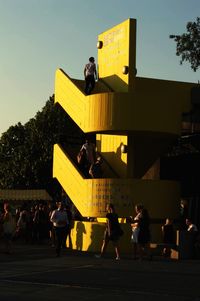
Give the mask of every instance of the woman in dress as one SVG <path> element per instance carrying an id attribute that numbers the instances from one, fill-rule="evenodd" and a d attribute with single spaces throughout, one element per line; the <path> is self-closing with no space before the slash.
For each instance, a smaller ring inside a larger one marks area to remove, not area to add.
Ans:
<path id="1" fill-rule="evenodd" d="M 123 232 L 121 228 L 118 220 L 118 216 L 116 212 L 113 204 L 108 204 L 107 207 L 107 216 L 106 214 L 107 222 L 106 229 L 104 233 L 104 237 L 101 249 L 101 253 L 98 255 L 95 256 L 98 258 L 102 257 L 106 250 L 109 241 L 111 241 L 114 247 L 116 255 L 116 260 L 120 260 L 119 245 L 119 240 L 121 235 L 123 235 Z"/>

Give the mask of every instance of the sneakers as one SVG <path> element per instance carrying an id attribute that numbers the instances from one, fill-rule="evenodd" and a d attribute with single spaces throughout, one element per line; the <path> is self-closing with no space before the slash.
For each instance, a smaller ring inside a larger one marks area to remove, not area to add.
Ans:
<path id="1" fill-rule="evenodd" d="M 120 257 L 116 257 L 116 260 L 120 260 Z"/>

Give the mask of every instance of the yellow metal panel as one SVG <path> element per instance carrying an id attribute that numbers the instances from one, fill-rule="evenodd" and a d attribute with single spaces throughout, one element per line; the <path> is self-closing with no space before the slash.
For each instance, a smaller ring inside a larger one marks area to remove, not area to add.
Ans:
<path id="1" fill-rule="evenodd" d="M 163 103 L 164 99 L 167 100 L 168 99 L 171 103 L 175 105 L 179 104 L 181 112 L 189 112 L 191 109 L 191 89 L 194 87 L 198 86 L 198 84 L 185 82 L 172 81 L 168 80 L 155 79 L 147 78 L 136 77 L 136 86 L 138 91 L 143 91 L 144 89 L 150 93 L 149 95 L 151 95 L 156 91 L 159 93 L 160 97 L 161 103 Z M 165 96 L 166 92 L 167 93 L 166 98 Z M 169 93 L 170 90 L 170 95 Z"/>
<path id="2" fill-rule="evenodd" d="M 106 83 L 116 91 L 121 92 L 125 92 L 129 91 L 129 87 L 133 87 L 133 82 L 135 75 L 135 68 L 136 46 L 136 20 L 132 19 L 129 19 L 103 33 L 98 36 L 98 41 L 101 41 L 103 45 L 101 49 L 98 49 L 98 63 L 99 77 L 103 79 Z M 128 74 L 123 74 L 123 66 L 127 66 L 129 71 Z"/>
<path id="3" fill-rule="evenodd" d="M 182 109 L 182 101 L 185 103 L 190 103 L 190 96 L 189 94 L 191 85 L 180 85 L 184 87 L 183 90 L 177 87 L 173 82 L 153 81 L 149 89 L 141 89 L 140 80 L 138 80 L 138 86 L 133 93 L 102 93 L 85 96 L 83 92 L 59 69 L 56 74 L 56 81 L 55 98 L 83 131 L 88 132 L 114 131 L 119 132 L 125 131 L 148 132 L 155 132 L 176 134 L 180 134 L 181 117 Z"/>
<path id="4" fill-rule="evenodd" d="M 97 137 L 97 149 L 109 163 L 113 167 L 115 171 L 118 175 L 119 176 L 123 178 L 127 177 L 127 153 L 123 153 L 121 152 L 121 148 L 122 144 L 127 146 L 128 142 L 127 136 L 121 135 L 114 135 L 98 134 Z"/>
<path id="5" fill-rule="evenodd" d="M 82 251 L 96 252 L 100 252 L 101 247 L 104 233 L 105 229 L 105 223 L 75 221 L 73 228 L 71 232 L 72 245 L 72 249 Z M 132 246 L 130 241 L 131 233 L 131 229 L 130 225 L 126 224 L 128 225 L 123 224 L 122 227 L 124 234 L 122 238 L 120 240 L 120 251 L 124 253 L 126 252 L 130 252 L 132 250 Z M 114 257 L 114 252 L 113 245 L 109 243 L 107 250 L 108 254 L 112 252 Z M 67 239 L 67 246 L 69 246 L 69 242 Z"/>
<path id="6" fill-rule="evenodd" d="M 84 210 L 87 208 L 87 195 L 86 186 L 84 181 L 79 173 L 74 167 L 68 158 L 67 158 L 58 145 L 55 145 L 54 148 L 53 174 L 54 175 L 52 176 L 57 178 L 64 189 L 68 194 L 71 199 L 76 201 L 75 206 L 76 204 L 77 208 L 81 207 L 86 208 L 82 210 L 85 214 Z"/>
<path id="7" fill-rule="evenodd" d="M 53 176 L 57 178 L 75 205 L 83 216 L 101 217 L 105 217 L 106 213 L 106 204 L 112 202 L 115 206 L 121 218 L 122 217 L 129 215 L 133 210 L 134 205 L 139 202 L 143 203 L 149 208 L 151 208 L 151 216 L 157 218 L 163 218 L 170 215 L 177 215 L 178 202 L 179 196 L 179 186 L 176 182 L 170 181 L 156 181 L 146 180 L 124 179 L 111 179 L 107 178 L 101 179 L 83 179 L 71 161 L 67 158 L 58 145 L 55 145 L 54 150 L 54 155 Z"/>
<path id="8" fill-rule="evenodd" d="M 73 162 L 66 156 L 57 144 L 54 149 L 53 173 L 83 216 L 99 217 L 105 217 L 106 213 L 105 209 L 108 202 L 113 202 L 120 217 L 129 216 L 133 211 L 134 205 L 139 202 L 144 204 L 148 210 L 152 218 L 176 218 L 178 214 L 180 189 L 178 183 L 170 181 L 144 180 L 140 179 L 165 149 L 166 145 L 181 132 L 181 116 L 183 112 L 189 112 L 191 108 L 190 92 L 193 84 L 142 78 L 135 77 L 136 37 L 136 20 L 129 19 L 99 35 L 98 40 L 104 44 L 98 51 L 99 76 L 101 80 L 96 85 L 92 95 L 86 96 L 83 91 L 85 82 L 72 79 L 61 70 L 56 70 L 55 101 L 59 103 L 75 122 L 85 133 L 92 132 L 98 133 L 97 140 L 98 150 L 118 174 L 120 178 L 114 178 L 107 174 L 104 179 L 83 179 Z M 75 248 L 81 250 L 92 250 L 94 246 L 93 236 L 102 231 L 98 224 L 86 224 L 79 222 L 73 230 Z M 120 149 L 121 143 L 128 145 L 128 154 L 121 154 Z M 124 74 L 122 69 L 127 66 L 128 73 Z"/>

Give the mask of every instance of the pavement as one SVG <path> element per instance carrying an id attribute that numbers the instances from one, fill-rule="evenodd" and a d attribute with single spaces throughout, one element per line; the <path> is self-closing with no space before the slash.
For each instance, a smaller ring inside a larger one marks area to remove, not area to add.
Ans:
<path id="1" fill-rule="evenodd" d="M 62 250 L 62 254 L 60 258 L 55 257 L 55 250 L 47 245 L 33 245 L 17 244 L 14 248 L 14 253 L 9 255 L 3 253 L 3 246 L 0 244 L 0 301 L 16 301 L 18 297 L 22 301 L 42 299 L 46 301 L 55 300 L 79 300 L 83 301 L 88 300 L 96 301 L 102 300 L 130 300 L 139 301 L 143 300 L 154 301 L 200 301 L 200 260 L 186 260 L 178 261 L 155 256 L 152 261 L 145 260 L 141 261 L 131 259 L 130 256 L 122 256 L 121 260 L 115 261 L 114 254 L 109 254 L 104 258 L 96 259 L 92 253 L 71 251 L 71 250 Z"/>

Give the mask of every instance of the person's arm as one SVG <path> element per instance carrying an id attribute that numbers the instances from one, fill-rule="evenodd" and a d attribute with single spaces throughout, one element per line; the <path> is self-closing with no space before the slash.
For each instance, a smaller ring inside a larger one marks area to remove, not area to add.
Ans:
<path id="1" fill-rule="evenodd" d="M 4 213 L 2 221 L 4 224 L 4 222 L 8 222 L 10 217 L 10 213 L 9 212 L 5 212 L 7 213 Z"/>
<path id="2" fill-rule="evenodd" d="M 91 164 L 90 168 L 89 169 L 89 173 L 92 178 L 94 178 L 94 174 L 93 169 L 94 164 Z"/>
<path id="3" fill-rule="evenodd" d="M 85 150 L 85 145 L 83 144 L 79 152 L 81 152 Z"/>
<path id="4" fill-rule="evenodd" d="M 53 224 L 54 223 L 56 222 L 55 214 L 55 210 L 54 210 L 51 215 L 50 220 Z"/>
<path id="5" fill-rule="evenodd" d="M 111 234 L 110 221 L 108 213 L 106 217 L 107 217 L 107 226 L 108 236 L 112 235 Z"/>
<path id="6" fill-rule="evenodd" d="M 95 79 L 98 80 L 97 72 L 96 68 L 96 64 L 95 63 L 95 68 L 94 72 L 95 76 Z"/>
<path id="7" fill-rule="evenodd" d="M 85 65 L 84 72 L 84 78 L 86 78 L 86 67 Z"/>

